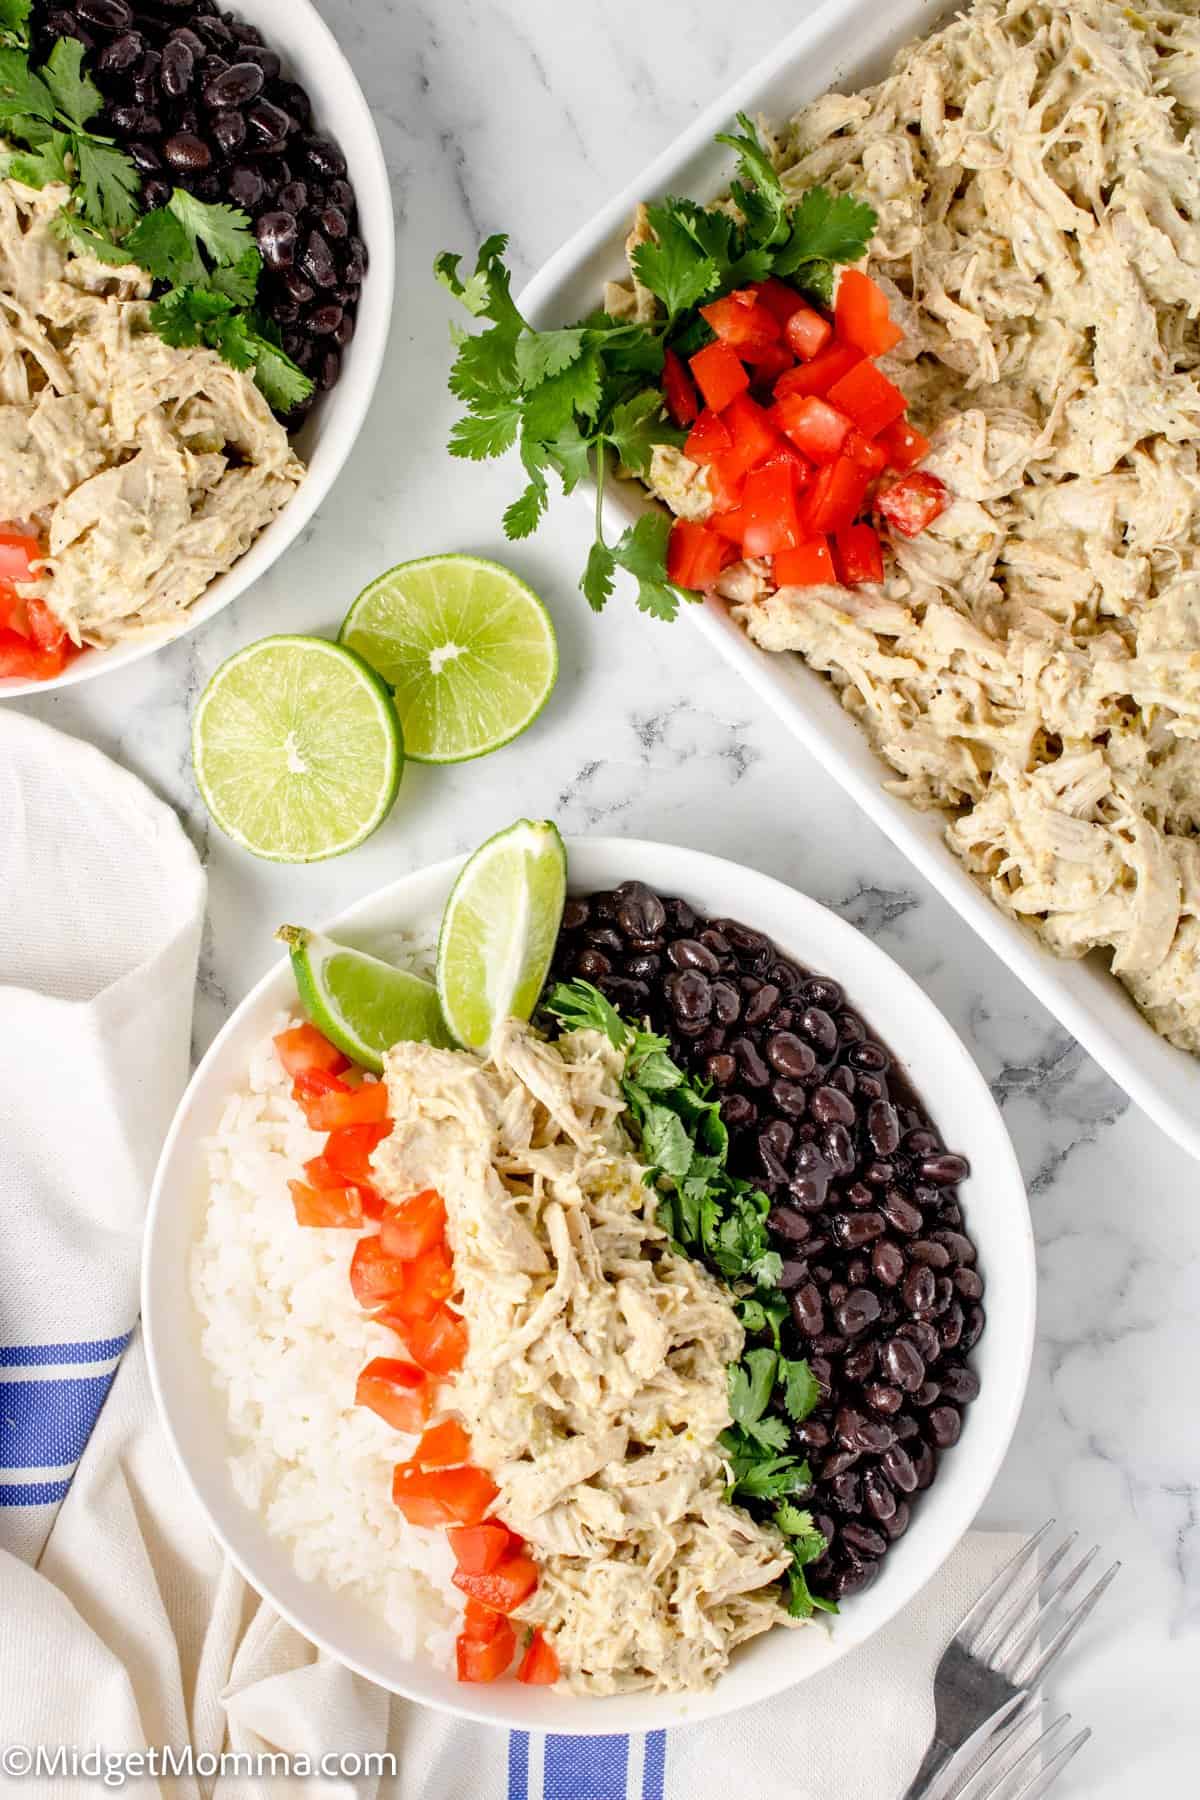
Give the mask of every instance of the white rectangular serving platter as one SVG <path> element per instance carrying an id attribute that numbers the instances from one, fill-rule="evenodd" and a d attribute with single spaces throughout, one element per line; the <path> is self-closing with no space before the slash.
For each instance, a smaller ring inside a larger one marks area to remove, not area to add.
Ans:
<path id="1" fill-rule="evenodd" d="M 686 610 L 688 618 L 924 876 L 1139 1106 L 1181 1146 L 1200 1159 L 1200 1060 L 1167 1044 L 1145 1021 L 1099 955 L 1071 962 L 1055 958 L 1027 928 L 1000 912 L 945 845 L 940 816 L 921 813 L 884 789 L 887 772 L 825 678 L 808 669 L 799 657 L 762 652 L 731 620 L 723 603 L 715 599 Z M 637 202 L 673 192 L 704 199 L 720 192 L 730 176 L 730 154 L 712 141 L 740 110 L 782 120 L 831 87 L 850 92 L 882 76 L 899 46 L 933 28 L 957 10 L 945 0 L 824 0 L 772 53 L 741 79 L 548 261 L 520 296 L 522 311 L 540 329 L 572 322 L 599 305 L 604 282 L 625 274 L 623 243 Z M 604 511 L 617 533 L 652 504 L 636 482 L 608 482 Z"/>

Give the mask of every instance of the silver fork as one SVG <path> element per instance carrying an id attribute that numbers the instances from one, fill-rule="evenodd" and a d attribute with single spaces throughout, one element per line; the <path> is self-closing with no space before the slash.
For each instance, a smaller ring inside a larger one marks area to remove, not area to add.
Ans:
<path id="1" fill-rule="evenodd" d="M 1051 1616 L 1080 1581 L 1098 1552 L 1095 1547 L 1055 1580 L 1051 1580 L 1073 1548 L 1078 1534 L 1070 1533 L 1039 1569 L 1037 1553 L 1055 1523 L 1052 1518 L 1023 1545 L 976 1602 L 944 1653 L 935 1675 L 935 1733 L 923 1762 L 901 1800 L 928 1800 L 937 1779 L 953 1762 L 964 1768 L 967 1753 L 979 1748 L 988 1735 L 1011 1723 L 1021 1704 L 1046 1676 L 1097 1604 L 1121 1566 L 1116 1562 L 1098 1579 L 1039 1648 L 1040 1635 L 1051 1627 Z M 1026 1617 L 1035 1601 L 1036 1613 Z"/>
<path id="2" fill-rule="evenodd" d="M 1091 1737 L 1091 1728 L 1085 1728 L 1064 1742 L 1060 1734 L 1070 1721 L 1070 1715 L 1065 1713 L 1014 1755 L 1031 1719 L 1039 1714 L 1044 1703 L 1038 1700 L 1032 1709 L 1020 1708 L 1014 1724 L 999 1734 L 997 1742 L 963 1785 L 954 1789 L 954 1800 L 1041 1800 L 1071 1760 Z"/>

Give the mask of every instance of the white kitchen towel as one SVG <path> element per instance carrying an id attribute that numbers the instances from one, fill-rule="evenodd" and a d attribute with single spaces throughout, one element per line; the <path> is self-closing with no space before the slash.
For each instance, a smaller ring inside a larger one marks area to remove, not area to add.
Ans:
<path id="1" fill-rule="evenodd" d="M 160 1775 L 148 1787 L 175 1800 L 324 1800 L 353 1795 L 356 1800 L 724 1800 L 743 1791 L 760 1800 L 895 1800 L 915 1772 L 933 1729 L 932 1678 L 937 1658 L 967 1609 L 1020 1541 L 1004 1534 L 969 1535 L 918 1601 L 868 1645 L 805 1685 L 730 1719 L 643 1737 L 529 1735 L 470 1725 L 394 1698 L 318 1652 L 250 1589 L 209 1538 L 154 1419 L 139 1335 L 135 1336 L 36 1572 L 0 1554 L 0 1791 L 18 1800 L 72 1800 L 107 1767 L 117 1775 L 137 1767 L 124 1758 L 153 1755 Z"/>
<path id="2" fill-rule="evenodd" d="M 0 1330 L 0 1545 L 33 1562 L 41 1549 L 136 1320 L 141 1229 L 154 1162 L 188 1072 L 192 1006 L 204 900 L 204 879 L 198 860 L 174 814 L 137 781 L 94 749 L 10 710 L 0 712 Z"/>

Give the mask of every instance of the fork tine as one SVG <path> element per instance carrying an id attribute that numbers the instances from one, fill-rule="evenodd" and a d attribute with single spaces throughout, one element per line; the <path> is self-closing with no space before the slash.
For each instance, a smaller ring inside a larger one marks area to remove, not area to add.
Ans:
<path id="1" fill-rule="evenodd" d="M 1068 1763 L 1091 1737 L 1092 1733 L 1090 1727 L 1083 1729 L 1052 1758 L 1042 1771 L 1014 1795 L 1013 1800 L 1040 1800 L 1049 1790 Z"/>
<path id="2" fill-rule="evenodd" d="M 993 1651 L 998 1651 L 1018 1622 L 1020 1615 L 1077 1541 L 1079 1533 L 1071 1532 L 1059 1547 L 1034 1574 L 1034 1580 L 1020 1583 L 1010 1604 L 1001 1611 L 998 1607 L 992 1619 L 975 1642 L 973 1654 L 996 1663 Z"/>
<path id="3" fill-rule="evenodd" d="M 1099 1552 L 1099 1546 L 1093 1546 L 1075 1565 L 1058 1579 L 1039 1601 L 1035 1618 L 1021 1629 L 1015 1643 L 1004 1648 L 1007 1641 L 1018 1629 L 1019 1622 L 1014 1622 L 991 1658 L 992 1668 L 1006 1673 L 1019 1664 L 1036 1642 L 1045 1624 L 1049 1613 L 1074 1587 L 1086 1572 Z M 1029 1595 L 1031 1601 L 1041 1592 L 1042 1582 Z"/>
<path id="4" fill-rule="evenodd" d="M 1095 1607 L 1121 1568 L 1119 1560 L 1113 1564 L 1095 1584 L 1055 1634 L 1027 1673 L 1021 1676 L 1019 1685 L 1033 1687 L 1040 1683 Z"/>
<path id="5" fill-rule="evenodd" d="M 975 1793 L 975 1783 L 992 1777 L 1000 1768 L 1031 1725 L 1036 1729 L 1040 1726 L 1046 1703 L 1045 1696 L 1025 1694 L 1016 1707 L 997 1723 L 998 1714 L 988 1721 L 962 1746 L 951 1766 L 955 1779 L 949 1792 L 955 1800 L 969 1800 Z M 969 1777 L 964 1780 L 964 1770 L 970 1770 Z M 983 1760 L 976 1762 L 982 1748 Z"/>
<path id="6" fill-rule="evenodd" d="M 954 1800 L 995 1800 L 1003 1791 L 1015 1796 L 1018 1791 L 1014 1784 L 1032 1770 L 1037 1774 L 1037 1768 L 1050 1742 L 1070 1720 L 1070 1714 L 1063 1714 L 1039 1733 L 1014 1759 L 1011 1754 L 1021 1735 L 1021 1727 L 1006 1736 L 956 1796 Z"/>
<path id="7" fill-rule="evenodd" d="M 1056 1522 L 1051 1518 L 1019 1549 L 1001 1569 L 965 1617 L 954 1639 L 964 1651 L 970 1651 L 976 1633 L 987 1625 L 996 1605 L 1008 1591 L 1012 1581 L 1018 1572 L 1036 1552 L 1037 1548 Z"/>

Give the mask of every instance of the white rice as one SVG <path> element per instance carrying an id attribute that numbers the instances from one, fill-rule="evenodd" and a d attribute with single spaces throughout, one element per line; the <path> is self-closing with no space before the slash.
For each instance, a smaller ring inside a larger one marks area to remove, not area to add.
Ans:
<path id="1" fill-rule="evenodd" d="M 298 1227 L 287 1182 L 322 1148 L 323 1137 L 308 1128 L 268 1037 L 254 1050 L 243 1085 L 228 1100 L 215 1135 L 206 1146 L 209 1189 L 202 1230 L 192 1255 L 191 1292 L 203 1322 L 202 1346 L 226 1405 L 229 1428 L 237 1448 L 227 1465 L 239 1496 L 289 1548 L 300 1577 L 343 1590 L 383 1615 L 406 1656 L 425 1655 L 450 1667 L 463 1600 L 449 1580 L 455 1563 L 444 1533 L 410 1526 L 391 1500 L 392 1468 L 411 1453 L 416 1441 L 354 1402 L 356 1377 L 375 1355 L 404 1355 L 396 1335 L 364 1318 L 351 1292 L 347 1271 L 359 1232 Z M 297 1021 L 281 1014 L 271 1034 Z"/>

